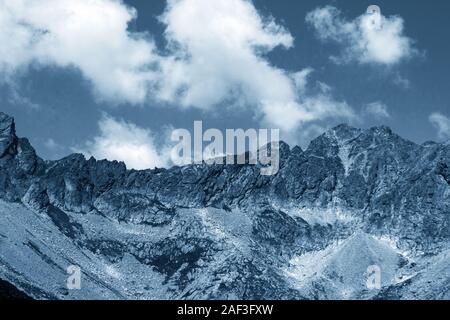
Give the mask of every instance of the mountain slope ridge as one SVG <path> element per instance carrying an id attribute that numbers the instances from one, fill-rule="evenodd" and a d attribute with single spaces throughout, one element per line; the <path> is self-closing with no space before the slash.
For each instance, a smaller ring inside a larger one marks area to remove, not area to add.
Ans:
<path id="1" fill-rule="evenodd" d="M 413 264 L 416 271 L 431 270 L 427 265 L 428 256 L 441 256 L 442 266 L 447 264 L 450 233 L 450 148 L 443 144 L 418 145 L 403 139 L 384 126 L 363 130 L 341 124 L 313 140 L 306 150 L 282 144 L 280 170 L 275 176 L 262 176 L 257 165 L 190 165 L 165 169 L 141 170 L 127 170 L 125 164 L 115 161 L 85 159 L 83 155 L 74 154 L 57 161 L 45 161 L 38 157 L 27 139 L 16 137 L 14 119 L 0 112 L 0 215 L 4 221 L 0 227 L 0 275 L 36 298 L 55 297 L 63 299 L 98 298 L 234 298 L 243 299 L 364 298 L 376 297 L 376 293 L 363 292 L 360 285 L 353 293 L 337 291 L 327 284 L 327 271 L 313 282 L 317 289 L 302 291 L 284 274 L 292 259 L 307 254 L 315 254 L 337 242 L 348 241 L 357 235 L 376 239 L 385 238 L 394 239 L 402 260 L 408 261 L 406 266 L 386 264 L 385 268 L 397 273 Z M 70 263 L 81 265 L 88 279 L 86 291 L 74 292 L 65 290 L 65 270 Z M 389 282 L 383 289 L 387 298 L 400 298 L 413 295 L 408 288 L 415 288 L 414 284 L 400 288 Z M 58 246 L 49 246 L 42 240 L 50 234 L 62 249 L 71 253 L 67 260 L 61 260 Z M 47 280 L 23 266 L 30 260 L 43 275 L 56 268 L 58 272 Z M 377 247 L 355 245 L 355 257 L 364 257 L 365 248 Z M 346 271 L 340 268 L 338 278 L 356 279 Z M 448 279 L 442 276 L 435 287 L 440 289 Z M 422 295 L 433 296 L 433 286 L 429 287 Z M 364 275 L 357 271 L 358 283 L 364 283 Z M 445 291 L 439 289 L 436 297 L 445 297 Z M 357 270 L 363 270 L 368 261 L 364 262 Z M 147 281 L 154 281 L 158 285 L 152 286 Z M 345 251 L 335 254 L 345 256 Z"/>

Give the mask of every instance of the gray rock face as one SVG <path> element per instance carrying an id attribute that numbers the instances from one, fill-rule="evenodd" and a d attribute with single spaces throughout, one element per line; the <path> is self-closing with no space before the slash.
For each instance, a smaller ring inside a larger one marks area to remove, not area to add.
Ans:
<path id="1" fill-rule="evenodd" d="M 3 113 L 0 113 L 0 158 L 3 158 L 7 156 L 14 156 L 16 152 L 17 140 L 15 133 L 15 126 L 13 118 Z"/>
<path id="2" fill-rule="evenodd" d="M 449 264 L 450 210 L 450 148 L 447 144 L 430 143 L 418 145 L 399 137 L 386 126 L 363 130 L 341 125 L 316 138 L 306 150 L 281 143 L 280 170 L 275 176 L 261 176 L 258 165 L 196 165 L 142 171 L 128 170 L 122 162 L 90 159 L 76 153 L 58 161 L 44 161 L 38 157 L 27 139 L 17 139 L 13 119 L 0 112 L 0 218 L 6 223 L 0 223 L 0 276 L 36 298 L 82 299 L 87 298 L 166 298 L 189 299 L 207 298 L 280 299 L 331 298 L 335 299 L 406 298 L 449 299 L 449 274 L 444 271 Z M 74 292 L 64 289 L 65 269 L 70 264 L 79 265 L 88 277 L 86 290 Z M 360 273 L 372 264 L 380 265 L 385 277 L 379 290 L 364 290 L 365 275 Z M 24 266 L 32 263 L 45 270 L 57 270 L 44 280 Z M 442 273 L 433 283 L 422 286 L 435 270 L 434 261 L 438 261 Z M 17 247 L 19 243 L 34 243 Z"/>

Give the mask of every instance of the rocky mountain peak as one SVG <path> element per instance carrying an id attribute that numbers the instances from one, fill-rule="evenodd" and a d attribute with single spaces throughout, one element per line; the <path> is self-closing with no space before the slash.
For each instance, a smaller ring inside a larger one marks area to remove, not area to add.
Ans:
<path id="1" fill-rule="evenodd" d="M 392 129 L 390 127 L 383 125 L 379 126 L 376 126 L 371 128 L 370 130 L 376 134 L 384 134 L 389 135 L 393 134 Z"/>
<path id="2" fill-rule="evenodd" d="M 14 155 L 17 151 L 17 139 L 15 129 L 15 124 L 14 119 L 10 116 L 4 113 L 0 112 L 0 159 L 8 155 Z"/>
<path id="3" fill-rule="evenodd" d="M 385 296 L 406 297 L 422 289 L 419 296 L 448 297 L 449 262 L 450 220 L 450 150 L 442 144 L 427 148 L 401 138 L 385 126 L 365 130 L 339 125 L 313 140 L 306 152 L 280 141 L 280 170 L 273 176 L 262 176 L 258 167 L 247 163 L 239 165 L 192 165 L 153 170 L 127 170 L 123 163 L 104 160 L 100 161 L 77 154 L 55 161 L 41 161 L 27 139 L 15 137 L 14 119 L 1 113 L 0 136 L 3 156 L 0 161 L 0 263 L 11 265 L 11 270 L 0 270 L 0 276 L 15 284 L 37 284 L 39 290 L 26 290 L 32 297 L 83 298 L 203 298 L 327 298 L 370 298 L 377 292 L 366 292 L 364 275 L 369 265 L 379 265 L 383 273 Z M 88 291 L 61 292 L 54 283 L 66 284 L 67 261 L 74 261 L 93 276 L 93 283 L 85 285 Z M 423 273 L 404 285 L 398 285 L 395 274 Z M 444 275 L 430 286 L 430 278 L 437 274 Z M 41 275 L 42 270 L 51 272 L 53 279 Z M 22 275 L 25 280 L 15 281 L 16 274 Z M 55 264 L 61 272 L 54 276 Z"/>
<path id="4" fill-rule="evenodd" d="M 338 141 L 336 142 L 345 141 L 356 138 L 362 131 L 362 130 L 351 126 L 347 124 L 341 124 L 333 128 L 326 133 L 327 136 L 335 138 Z"/>

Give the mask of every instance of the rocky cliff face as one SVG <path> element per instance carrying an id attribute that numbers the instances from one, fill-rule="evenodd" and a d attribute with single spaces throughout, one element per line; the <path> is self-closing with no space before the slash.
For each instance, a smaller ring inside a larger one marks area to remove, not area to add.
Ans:
<path id="1" fill-rule="evenodd" d="M 123 163 L 88 159 L 76 154 L 57 161 L 45 161 L 39 158 L 28 140 L 16 137 L 14 119 L 0 112 L 0 276 L 35 298 L 65 298 L 72 299 L 95 298 L 187 298 L 299 299 L 310 298 L 449 298 L 449 286 L 450 190 L 450 146 L 436 143 L 418 145 L 403 139 L 384 126 L 362 131 L 342 124 L 316 138 L 306 150 L 281 143 L 281 169 L 275 176 L 262 176 L 257 165 L 196 165 L 141 171 L 127 170 Z M 66 290 L 66 269 L 70 265 L 79 265 L 84 273 L 82 290 Z M 373 264 L 381 266 L 383 288 L 369 291 L 365 285 L 367 276 L 363 271 Z"/>

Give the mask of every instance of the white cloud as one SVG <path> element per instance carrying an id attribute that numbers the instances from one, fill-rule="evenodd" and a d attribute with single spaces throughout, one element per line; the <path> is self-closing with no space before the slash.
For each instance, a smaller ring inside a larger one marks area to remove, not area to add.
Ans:
<path id="1" fill-rule="evenodd" d="M 44 143 L 44 145 L 47 149 L 52 150 L 52 151 L 62 147 L 57 143 L 56 143 L 54 139 L 50 138 L 48 138 Z"/>
<path id="2" fill-rule="evenodd" d="M 34 102 L 27 97 L 21 94 L 18 87 L 13 83 L 10 84 L 8 88 L 9 89 L 6 95 L 7 97 L 7 101 L 12 105 L 25 107 L 25 108 L 33 110 L 37 110 L 42 109 L 40 105 Z"/>
<path id="3" fill-rule="evenodd" d="M 437 129 L 438 133 L 438 138 L 441 139 L 450 139 L 450 118 L 440 113 L 436 112 L 434 112 L 429 116 L 429 120 L 436 129 Z"/>
<path id="4" fill-rule="evenodd" d="M 168 0 L 167 6 L 160 19 L 166 28 L 164 35 L 168 44 L 161 55 L 149 36 L 128 31 L 128 24 L 136 18 L 137 12 L 118 0 L 2 0 L 0 6 L 0 73 L 9 74 L 26 69 L 31 64 L 77 68 L 87 80 L 91 81 L 98 98 L 110 102 L 140 104 L 154 99 L 187 108 L 193 107 L 211 111 L 225 103 L 253 108 L 257 118 L 271 126 L 287 130 L 294 130 L 304 123 L 334 117 L 345 117 L 350 114 L 350 109 L 344 102 L 334 102 L 329 92 L 312 97 L 306 89 L 308 75 L 313 71 L 308 68 L 299 72 L 289 71 L 273 66 L 265 55 L 279 46 L 289 50 L 293 45 L 294 38 L 284 27 L 276 23 L 272 17 L 262 17 L 251 2 L 246 0 Z"/>
<path id="5" fill-rule="evenodd" d="M 239 0 L 170 0 L 165 12 L 161 18 L 166 26 L 165 34 L 173 49 L 173 58 L 164 62 L 165 78 L 162 97 L 171 100 L 179 93 L 178 97 L 183 105 L 208 108 L 225 100 L 231 95 L 245 92 L 248 100 L 260 99 L 261 95 L 270 100 L 278 100 L 294 94 L 291 87 L 291 82 L 284 72 L 273 67 L 261 56 L 278 46 L 289 48 L 293 45 L 293 38 L 287 31 L 272 20 L 264 21 L 250 2 Z"/>
<path id="6" fill-rule="evenodd" d="M 303 97 L 301 106 L 297 103 L 278 105 L 272 103 L 263 105 L 266 116 L 265 121 L 281 128 L 293 128 L 297 126 L 301 126 L 320 119 L 324 119 L 329 117 L 334 118 L 341 118 L 354 120 L 356 117 L 351 107 L 344 102 L 339 102 L 333 99 L 329 96 L 325 94 L 321 94 L 310 97 Z"/>
<path id="7" fill-rule="evenodd" d="M 379 118 L 390 118 L 391 116 L 389 113 L 388 108 L 384 103 L 377 101 L 378 102 L 373 102 L 366 105 L 363 110 L 365 114 Z"/>
<path id="8" fill-rule="evenodd" d="M 49 159 L 59 159 L 66 155 L 67 153 L 66 147 L 65 147 L 57 142 L 53 139 L 52 138 L 48 138 L 43 142 L 43 146 L 48 150 L 47 157 Z"/>
<path id="9" fill-rule="evenodd" d="M 384 65 L 392 65 L 400 62 L 412 56 L 416 51 L 413 47 L 413 43 L 411 39 L 404 35 L 404 20 L 399 16 L 390 16 L 388 17 L 381 15 L 381 28 L 374 27 L 371 22 L 372 20 L 371 16 L 367 14 L 363 14 L 353 20 L 346 20 L 338 9 L 332 6 L 326 6 L 321 8 L 317 8 L 307 14 L 306 20 L 315 30 L 319 39 L 325 42 L 331 41 L 342 45 L 344 49 L 341 55 L 331 58 L 338 63 L 344 63 L 355 61 L 363 64 L 368 63 L 372 63 Z"/>
<path id="10" fill-rule="evenodd" d="M 250 1 L 236 0 L 175 0 L 169 2 L 167 9 L 161 19 L 167 26 L 165 34 L 173 49 L 171 57 L 163 62 L 164 80 L 160 92 L 160 99 L 171 101 L 178 101 L 184 106 L 192 106 L 208 109 L 225 101 L 256 106 L 255 112 L 265 124 L 287 130 L 293 130 L 305 122 L 330 117 L 347 115 L 350 108 L 346 105 L 344 111 L 339 108 L 345 105 L 341 103 L 328 104 L 326 112 L 314 109 L 314 104 L 319 106 L 324 97 L 311 97 L 306 94 L 307 79 L 313 69 L 307 68 L 298 72 L 291 72 L 275 67 L 265 58 L 265 54 L 277 47 L 292 48 L 293 39 L 289 32 L 270 18 L 262 18 Z M 328 101 L 333 99 L 328 95 Z M 313 103 L 314 98 L 319 100 Z"/>
<path id="11" fill-rule="evenodd" d="M 293 79 L 296 89 L 301 93 L 305 93 L 306 87 L 308 83 L 308 77 L 312 74 L 314 70 L 311 68 L 306 68 L 302 70 L 291 74 L 291 78 Z"/>
<path id="12" fill-rule="evenodd" d="M 396 73 L 393 79 L 393 83 L 398 86 L 404 89 L 410 89 L 411 87 L 411 82 L 398 73 Z"/>
<path id="13" fill-rule="evenodd" d="M 97 159 L 104 159 L 124 161 L 128 168 L 138 169 L 144 169 L 158 167 L 164 167 L 168 165 L 169 157 L 169 148 L 161 148 L 156 145 L 155 139 L 151 131 L 146 129 L 141 128 L 132 123 L 121 120 L 117 120 L 108 115 L 104 115 L 99 123 L 100 134 L 89 141 L 81 148 L 73 148 L 73 151 L 82 153 L 88 157 L 93 156 Z"/>
<path id="14" fill-rule="evenodd" d="M 136 17 L 136 12 L 119 1 L 103 0 L 90 0 L 86 1 L 72 0 L 2 0 L 0 6 L 0 70 L 6 74 L 25 68 L 31 64 L 48 65 L 63 67 L 76 67 L 81 71 L 85 78 L 91 81 L 98 97 L 117 103 L 123 102 L 140 103 L 146 99 L 150 83 L 154 80 L 155 74 L 150 68 L 157 58 L 153 53 L 154 49 L 152 42 L 146 40 L 142 34 L 127 32 L 128 23 Z"/>

